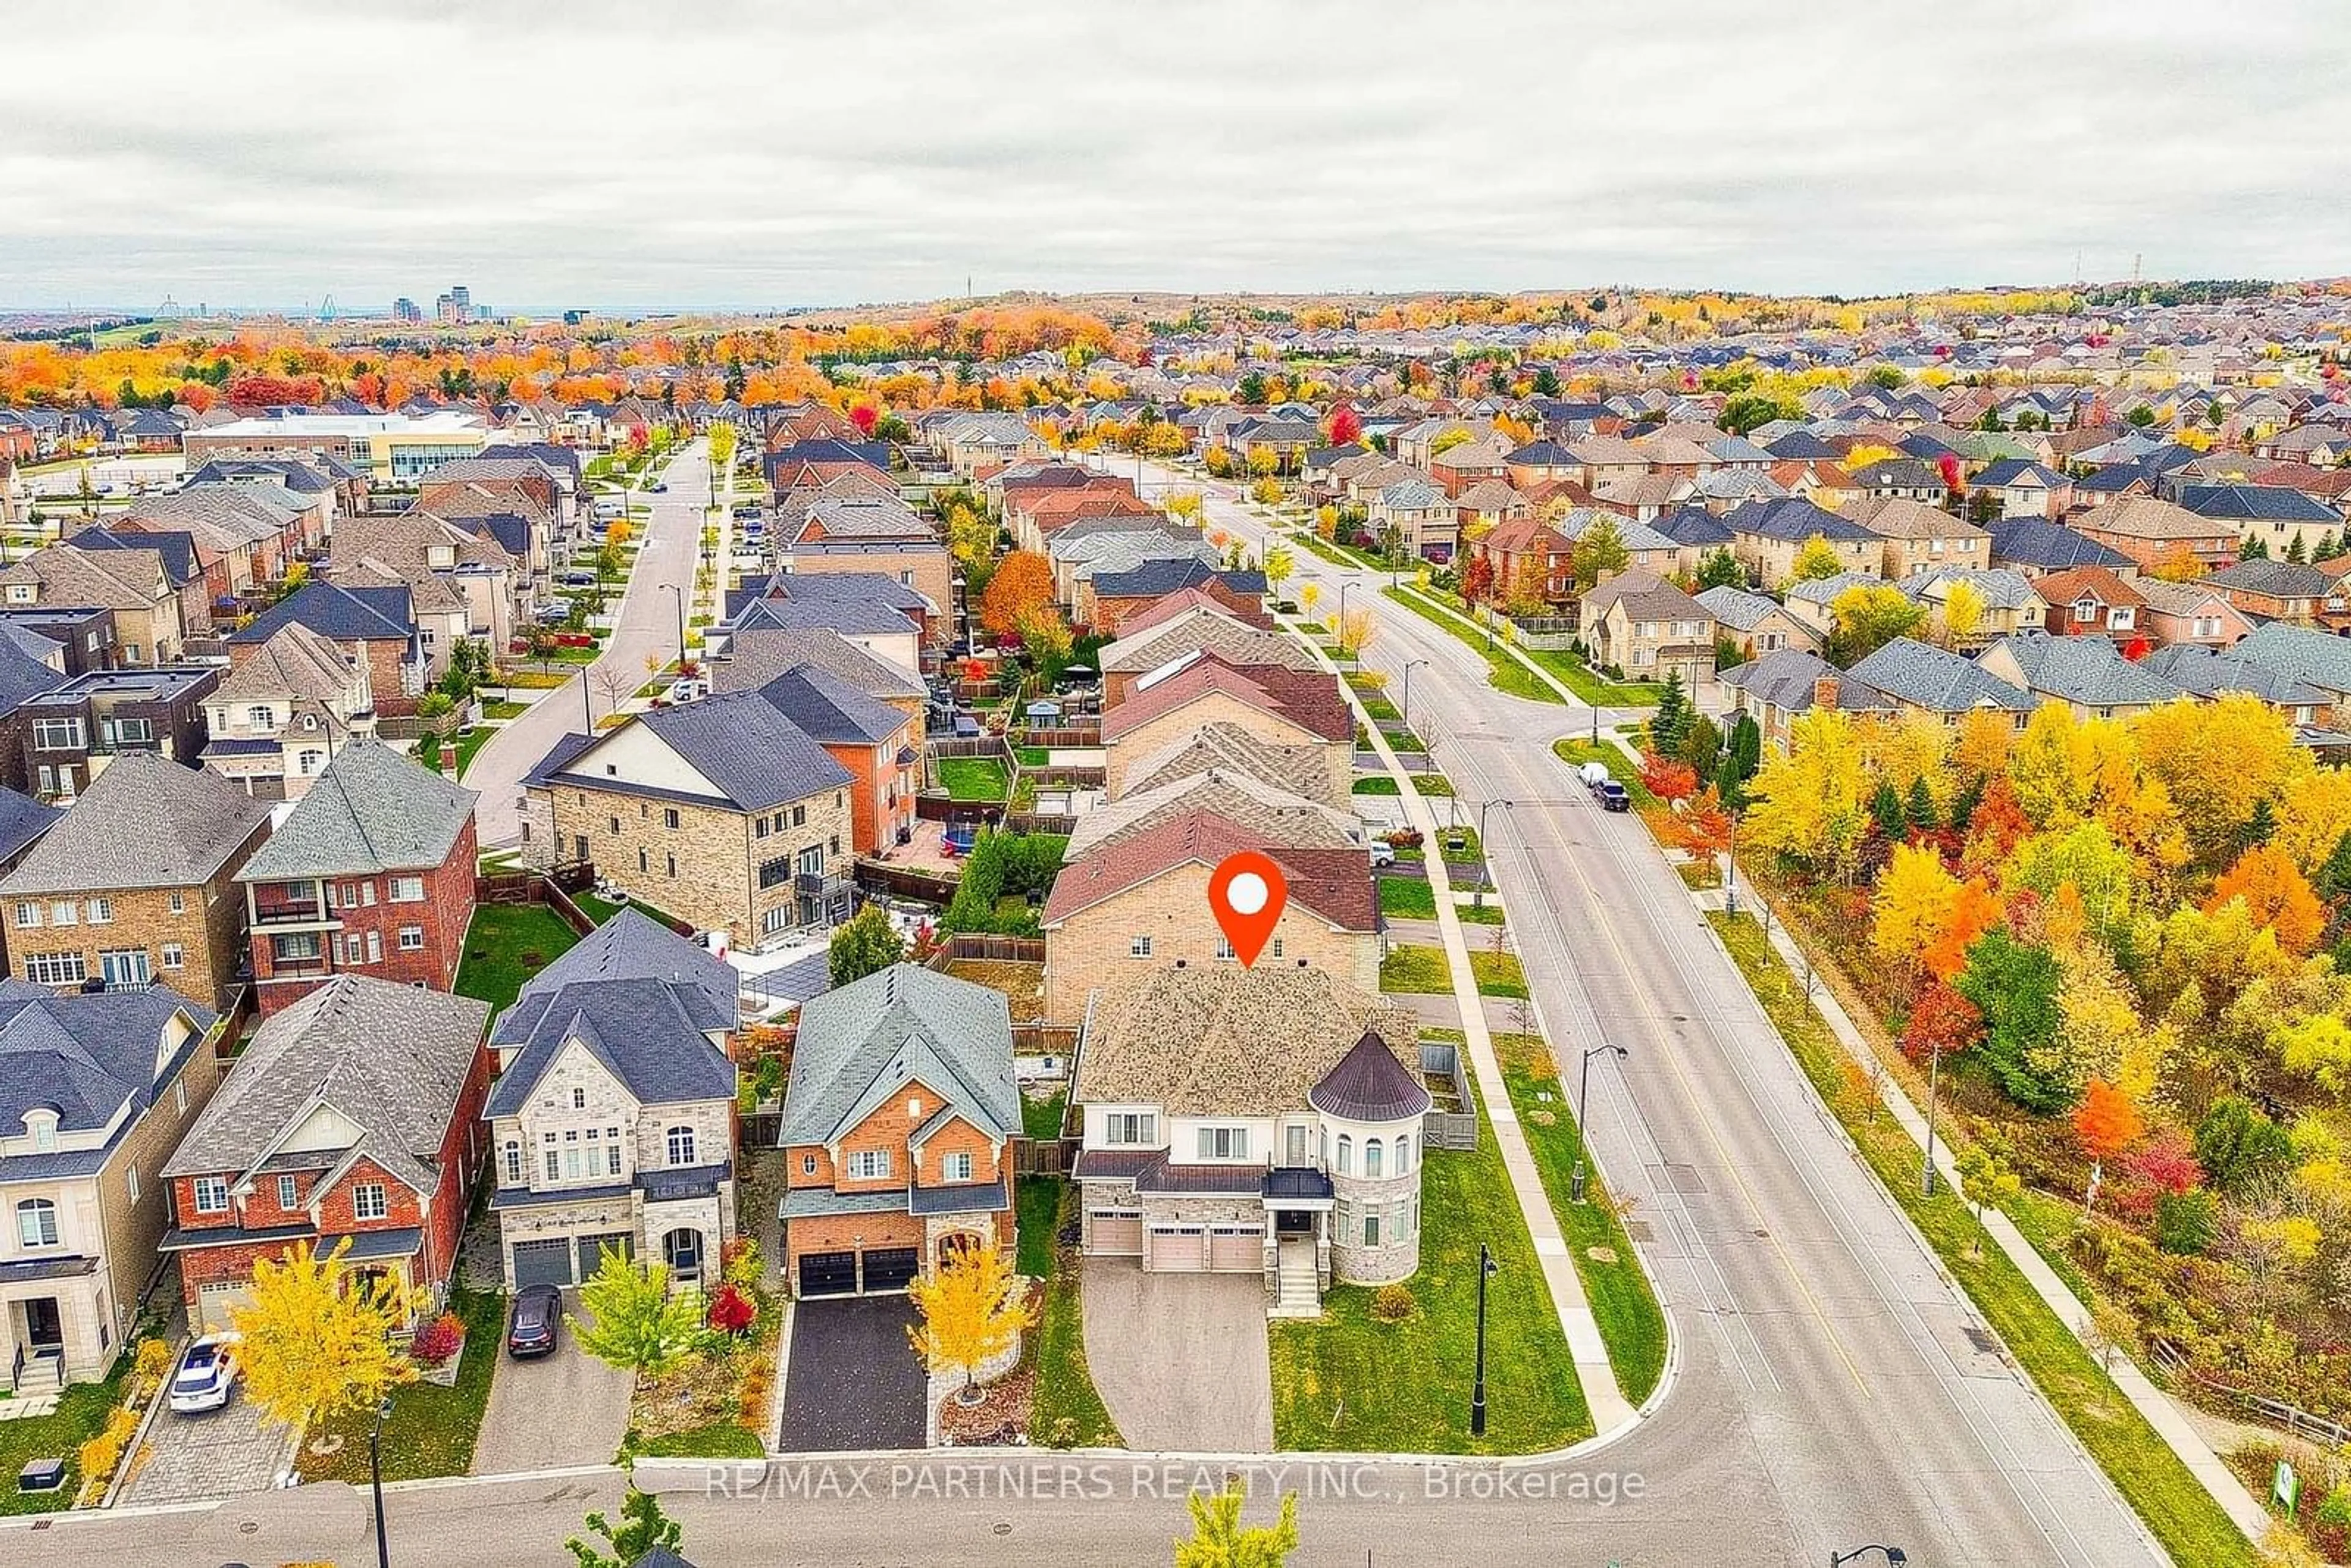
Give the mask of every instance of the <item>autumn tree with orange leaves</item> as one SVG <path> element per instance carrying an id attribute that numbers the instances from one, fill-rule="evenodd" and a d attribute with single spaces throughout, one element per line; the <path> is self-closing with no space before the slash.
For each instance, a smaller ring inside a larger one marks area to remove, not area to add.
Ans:
<path id="1" fill-rule="evenodd" d="M 2145 1121 L 2140 1112 L 2126 1094 L 2104 1080 L 2091 1079 L 2073 1116 L 2074 1130 L 2086 1155 L 2101 1166 L 2127 1151 L 2145 1135 Z M 2095 1197 L 2095 1186 L 2085 1193 L 2085 1207 L 2087 1210 Z"/>
<path id="2" fill-rule="evenodd" d="M 2218 880 L 2203 908 L 2210 915 L 2238 897 L 2244 900 L 2256 925 L 2272 930 L 2281 947 L 2297 956 L 2309 952 L 2325 929 L 2326 912 L 2308 883 L 2283 850 L 2264 844 L 2246 851 Z"/>
<path id="3" fill-rule="evenodd" d="M 1043 555 L 1019 549 L 1008 554 L 998 566 L 982 593 L 979 609 L 983 629 L 1000 638 L 1019 635 L 1024 622 L 1032 622 L 1041 613 L 1055 607 L 1054 582 L 1050 564 Z"/>

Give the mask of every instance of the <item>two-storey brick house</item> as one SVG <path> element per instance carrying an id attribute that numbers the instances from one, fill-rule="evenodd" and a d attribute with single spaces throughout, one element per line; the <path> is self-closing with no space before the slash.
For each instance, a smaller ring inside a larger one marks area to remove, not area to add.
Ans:
<path id="1" fill-rule="evenodd" d="M 345 747 L 235 876 L 246 902 L 253 980 L 261 1012 L 272 1014 L 338 973 L 351 971 L 442 991 L 453 988 L 475 903 L 476 841 L 474 813 L 478 796 L 378 740 L 366 740 Z"/>
<path id="2" fill-rule="evenodd" d="M 229 1329 L 235 1308 L 250 1303 L 253 1264 L 308 1242 L 319 1253 L 339 1249 L 346 1265 L 389 1274 L 436 1308 L 451 1281 L 482 1150 L 481 1113 L 491 1073 L 484 1037 L 488 1004 L 361 976 L 342 974 L 264 1021 L 235 1061 L 225 1082 L 163 1167 L 176 1218 L 162 1249 L 177 1255 L 190 1331 L 196 1333 Z"/>
<path id="3" fill-rule="evenodd" d="M 27 1396 L 104 1376 L 132 1328 L 170 1215 L 161 1166 L 214 1092 L 221 1071 L 210 1044 L 213 1013 L 162 988 L 65 996 L 16 980 L 0 980 L 0 1385 Z"/>
<path id="4" fill-rule="evenodd" d="M 778 940 L 797 929 L 824 925 L 841 906 L 853 854 L 852 774 L 758 692 L 739 692 L 644 712 L 600 735 L 567 734 L 526 778 L 525 850 L 541 862 L 592 862 L 601 876 L 641 901 L 705 930 L 726 929 L 741 946 Z"/>
<path id="5" fill-rule="evenodd" d="M 850 796 L 852 852 L 872 854 L 906 841 L 912 834 L 922 767 L 923 718 L 874 698 L 818 666 L 804 664 L 778 676 L 760 691 L 765 699 L 851 774 Z"/>
<path id="6" fill-rule="evenodd" d="M 799 1296 L 898 1291 L 959 1248 L 992 1246 L 1009 1255 L 1017 1242 L 1011 1179 L 1012 1145 L 1023 1131 L 1020 1094 L 1014 1077 L 1008 1002 L 1000 991 L 904 963 L 803 1003 L 780 1134 L 788 1187 L 780 1207 L 787 1274 Z"/>
<path id="7" fill-rule="evenodd" d="M 1420 1178 L 1431 1097 L 1424 1082 L 1412 1013 L 1318 968 L 1167 968 L 1134 977 L 1100 997 L 1079 1044 L 1070 1098 L 1082 1114 L 1081 1145 L 1072 1174 L 1082 1193 L 1081 1248 L 1090 1258 L 1135 1258 L 1145 1271 L 1252 1273 L 1263 1280 L 1270 1313 L 1313 1315 L 1331 1283 L 1391 1283 L 1416 1271 L 1420 1245 Z"/>
<path id="8" fill-rule="evenodd" d="M 159 981 L 209 1008 L 226 1009 L 246 956 L 246 904 L 234 877 L 269 833 L 269 806 L 218 775 L 181 766 L 152 752 L 120 756 L 0 883 L 0 908 L 9 924 L 8 956 L 14 975 L 39 985 L 77 988 L 93 980 L 119 988 Z"/>
<path id="9" fill-rule="evenodd" d="M 737 1074 L 728 1049 L 738 1020 L 739 980 L 734 968 L 634 910 L 623 910 L 535 976 L 492 1030 L 497 1077 L 487 1105 L 502 1257 L 507 1286 L 576 1283 L 594 1274 L 606 1251 L 659 1259 L 684 1284 L 716 1276 L 723 1246 L 735 1233 L 734 1148 Z"/>

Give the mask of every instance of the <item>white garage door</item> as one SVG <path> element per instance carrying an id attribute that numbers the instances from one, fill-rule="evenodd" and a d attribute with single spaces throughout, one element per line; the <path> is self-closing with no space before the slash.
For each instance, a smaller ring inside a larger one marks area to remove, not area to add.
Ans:
<path id="1" fill-rule="evenodd" d="M 252 1303 L 252 1291 L 248 1282 L 214 1282 L 199 1285 L 194 1330 L 198 1334 L 233 1331 L 231 1313 L 233 1309 L 248 1306 Z"/>
<path id="2" fill-rule="evenodd" d="M 1092 1249 L 1094 1252 L 1106 1255 L 1138 1256 L 1144 1250 L 1144 1236 L 1141 1214 L 1134 1210 L 1095 1210 L 1091 1217 Z"/>
<path id="3" fill-rule="evenodd" d="M 1153 1229 L 1147 1237 L 1149 1248 L 1146 1267 L 1156 1271 L 1200 1271 L 1206 1268 L 1205 1228 L 1196 1226 Z"/>
<path id="4" fill-rule="evenodd" d="M 1258 1226 L 1216 1226 L 1210 1231 L 1208 1267 L 1217 1271 L 1258 1271 L 1263 1268 L 1263 1230 Z"/>

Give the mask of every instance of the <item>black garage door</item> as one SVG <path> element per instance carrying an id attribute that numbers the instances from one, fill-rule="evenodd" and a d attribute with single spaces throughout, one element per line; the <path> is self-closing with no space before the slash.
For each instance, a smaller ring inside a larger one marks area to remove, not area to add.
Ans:
<path id="1" fill-rule="evenodd" d="M 869 1249 L 863 1255 L 863 1289 L 868 1293 L 905 1289 L 919 1271 L 920 1253 L 916 1248 Z"/>
<path id="2" fill-rule="evenodd" d="M 572 1244 L 568 1239 L 559 1239 L 517 1241 L 512 1244 L 513 1272 L 517 1288 L 543 1283 L 567 1287 L 574 1283 Z"/>
<path id="3" fill-rule="evenodd" d="M 616 1249 L 624 1260 L 633 1259 L 633 1236 L 629 1233 L 611 1233 L 602 1235 L 584 1236 L 577 1239 L 579 1279 L 584 1282 L 595 1275 L 601 1268 L 603 1250 L 608 1248 Z"/>
<path id="4" fill-rule="evenodd" d="M 854 1293 L 857 1287 L 857 1255 L 852 1251 L 803 1254 L 799 1263 L 799 1291 L 802 1297 Z"/>

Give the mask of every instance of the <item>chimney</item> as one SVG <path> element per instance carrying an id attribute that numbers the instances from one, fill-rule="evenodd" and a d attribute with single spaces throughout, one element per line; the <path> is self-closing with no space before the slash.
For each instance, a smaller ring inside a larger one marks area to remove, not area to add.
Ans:
<path id="1" fill-rule="evenodd" d="M 1816 708 L 1833 709 L 1837 706 L 1841 689 L 1839 677 L 1834 672 L 1817 676 L 1813 685 L 1813 706 Z"/>

